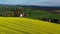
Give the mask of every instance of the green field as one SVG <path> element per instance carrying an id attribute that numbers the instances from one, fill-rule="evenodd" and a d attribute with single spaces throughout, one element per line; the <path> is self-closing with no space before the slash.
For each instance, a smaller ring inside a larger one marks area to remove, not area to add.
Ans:
<path id="1" fill-rule="evenodd" d="M 52 22 L 46 22 L 41 20 L 37 20 L 25 18 L 23 18 L 17 17 L 19 18 L 15 17 L 0 17 L 0 34 L 60 34 L 60 24 L 50 23 Z"/>
<path id="2" fill-rule="evenodd" d="M 51 18 L 60 19 L 60 14 L 56 14 L 46 10 L 39 9 L 31 7 L 18 6 L 8 6 L 10 7 L 6 6 L 0 6 L 0 16 L 5 17 L 17 17 L 14 15 L 17 14 L 22 14 L 23 13 L 24 14 L 28 15 L 23 17 L 28 18 L 35 19 L 39 20 L 38 19 L 40 20 L 45 17 L 47 18 Z M 16 9 L 21 8 L 21 9 L 19 10 L 23 10 L 18 12 L 18 13 L 13 10 L 19 11 Z M 9 8 L 6 8 L 7 7 Z M 24 9 L 22 9 L 22 8 L 23 8 Z M 6 15 L 7 16 L 5 16 L 5 15 Z M 22 12 L 22 13 L 21 13 L 21 12 Z M 14 14 L 14 13 L 15 13 L 15 14 Z"/>

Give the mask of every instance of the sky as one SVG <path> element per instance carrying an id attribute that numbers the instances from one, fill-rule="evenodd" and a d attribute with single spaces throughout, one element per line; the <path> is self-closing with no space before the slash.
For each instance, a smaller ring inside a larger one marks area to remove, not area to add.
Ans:
<path id="1" fill-rule="evenodd" d="M 44 6 L 60 6 L 60 0 L 0 0 L 0 4 L 7 4 L 18 5 L 33 5 Z"/>

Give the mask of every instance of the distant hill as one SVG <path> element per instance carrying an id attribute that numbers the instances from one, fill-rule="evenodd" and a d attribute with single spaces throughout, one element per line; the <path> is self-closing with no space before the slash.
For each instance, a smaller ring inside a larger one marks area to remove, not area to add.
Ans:
<path id="1" fill-rule="evenodd" d="M 27 7 L 31 7 L 43 9 L 60 9 L 60 6 L 41 6 L 29 5 L 16 5 L 4 4 L 0 4 L 0 6 L 18 6 Z"/>
<path id="2" fill-rule="evenodd" d="M 8 7 L 16 9 L 16 7 L 24 7 L 28 8 L 32 7 L 33 9 L 36 8 L 41 10 L 45 10 L 46 12 L 46 10 L 53 13 L 58 14 L 60 14 L 60 6 L 41 6 L 29 5 L 16 5 L 4 4 L 0 4 L 0 6 L 2 6 L 7 7 L 8 5 Z"/>

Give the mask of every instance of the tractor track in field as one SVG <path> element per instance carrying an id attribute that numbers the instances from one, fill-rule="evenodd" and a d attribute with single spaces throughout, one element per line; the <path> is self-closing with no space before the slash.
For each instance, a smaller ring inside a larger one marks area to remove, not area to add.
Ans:
<path id="1" fill-rule="evenodd" d="M 20 25 L 15 23 L 14 23 L 10 21 L 0 19 L 1 20 L 7 22 L 9 22 L 13 24 Z M 40 31 L 48 33 L 53 34 L 53 33 L 41 30 L 39 30 L 37 31 Z M 22 26 L 34 29 L 35 30 L 37 30 L 37 29 L 32 28 L 34 27 L 30 27 L 22 25 L 20 26 Z"/>
<path id="2" fill-rule="evenodd" d="M 27 32 L 14 28 L 10 27 L 7 25 L 1 25 L 0 23 L 0 26 L 13 30 L 20 32 L 23 32 L 25 34 L 32 34 L 28 32 Z M 5 20 L 4 22 L 6 22 Z M 0 21 L 1 21 L 1 20 L 0 19 Z M 3 21 L 3 20 L 2 19 L 2 21 Z M 11 24 L 12 24 L 12 23 L 11 22 Z M 13 23 L 13 25 L 14 25 L 14 24 Z"/>
<path id="3" fill-rule="evenodd" d="M 20 30 L 9 27 L 8 27 L 4 25 L 5 26 L 1 25 L 0 26 L 11 29 L 11 30 L 20 31 L 18 32 L 23 32 L 25 34 L 26 33 L 27 34 L 31 34 L 31 33 Z"/>
<path id="4" fill-rule="evenodd" d="M 11 22 L 12 24 L 16 24 L 16 25 L 22 25 L 14 21 L 9 21 L 7 20 L 7 21 L 5 20 L 6 22 Z M 28 24 L 31 24 L 31 26 L 34 26 L 34 25 L 39 26 L 39 25 L 36 25 L 36 24 L 33 23 L 28 23 Z M 24 24 L 22 23 L 23 26 L 26 25 L 26 22 L 24 22 Z M 53 29 L 56 30 L 56 28 L 52 28 L 50 27 L 50 29 Z M 20 23 L 24 21 L 20 21 Z M 45 27 L 48 28 L 49 26 Z M 42 26 L 43 28 L 44 26 Z M 15 22 L 15 23 L 14 22 Z M 17 24 L 16 23 L 17 23 Z M 40 26 L 41 26 L 41 25 Z"/>
<path id="5" fill-rule="evenodd" d="M 0 20 L 1 21 L 8 22 L 6 23 L 10 22 L 13 26 L 14 24 L 18 25 L 18 24 L 8 21 L 4 20 Z M 4 26 L 13 30 L 20 31 L 20 28 L 19 30 L 17 29 L 11 28 L 13 27 L 8 27 L 4 25 Z M 1 26 L 3 26 L 2 24 Z M 24 27 L 26 26 L 22 26 Z M 25 28 L 21 28 L 23 29 Z M 28 33 L 27 31 L 26 33 Z M 40 33 L 39 31 L 38 33 Z M 16 25 L 16 27 L 17 27 L 17 26 Z M 30 34 L 30 33 L 29 32 L 29 34 Z"/>
<path id="6" fill-rule="evenodd" d="M 12 23 L 18 25 L 20 24 Z M 22 25 L 22 26 L 27 27 L 27 26 Z M 34 29 L 35 28 L 29 27 L 30 28 Z M 10 21 L 8 21 L 8 22 L 12 22 Z M 36 28 L 35 30 L 37 30 Z M 42 31 L 41 29 L 40 31 Z M 45 30 L 44 32 L 46 32 Z M 49 33 L 49 32 L 48 31 L 48 33 Z M 51 34 L 52 34 L 52 33 L 51 32 Z M 7 21 L 6 21 L 6 22 L 7 22 Z"/>

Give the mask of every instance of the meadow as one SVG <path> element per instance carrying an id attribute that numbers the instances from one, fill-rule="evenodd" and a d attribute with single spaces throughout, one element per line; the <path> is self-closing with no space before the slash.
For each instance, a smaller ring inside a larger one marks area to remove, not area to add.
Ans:
<path id="1" fill-rule="evenodd" d="M 18 15 L 22 13 L 23 15 L 23 13 L 29 16 L 25 16 L 25 18 L 37 19 L 41 19 L 45 17 L 48 18 L 53 18 L 60 19 L 60 14 L 58 14 L 52 13 L 46 10 L 42 10 L 37 8 L 31 7 L 29 7 L 25 6 L 27 7 L 21 6 L 23 7 L 19 6 L 0 6 L 0 16 L 7 17 L 17 17 L 15 15 L 16 13 Z M 15 11 L 15 14 L 14 13 Z"/>

